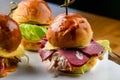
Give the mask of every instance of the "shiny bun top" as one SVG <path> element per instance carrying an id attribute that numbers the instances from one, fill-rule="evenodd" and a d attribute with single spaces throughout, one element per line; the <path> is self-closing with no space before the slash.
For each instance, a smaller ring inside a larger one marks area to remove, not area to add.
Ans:
<path id="1" fill-rule="evenodd" d="M 50 43 L 54 46 L 64 48 L 80 47 L 84 47 L 88 45 L 90 42 L 93 36 L 93 32 L 90 25 L 87 20 L 78 14 L 74 13 L 69 13 L 68 15 L 64 14 L 61 14 L 59 15 L 53 20 L 48 29 L 47 36 L 47 38 L 49 42 Z"/>
<path id="2" fill-rule="evenodd" d="M 20 24 L 25 23 L 40 24 L 49 24 L 52 19 L 52 13 L 47 3 L 43 0 L 25 0 L 21 1 L 18 5 L 18 7 L 13 13 L 13 19 L 19 23 Z"/>
<path id="3" fill-rule="evenodd" d="M 10 16 L 0 14 L 0 50 L 5 50 L 9 52 L 16 50 L 19 45 L 21 41 L 21 35 L 18 24 L 12 19 L 9 17 Z"/>

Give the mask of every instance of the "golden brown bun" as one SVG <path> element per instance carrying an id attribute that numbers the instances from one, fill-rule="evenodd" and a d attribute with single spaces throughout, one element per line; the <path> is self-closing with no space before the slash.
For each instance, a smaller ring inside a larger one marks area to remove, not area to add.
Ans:
<path id="1" fill-rule="evenodd" d="M 49 24 L 52 18 L 52 13 L 49 7 L 45 1 L 43 0 L 25 0 L 21 1 L 18 5 L 18 7 L 13 13 L 13 19 L 19 23 L 20 24 L 25 23 L 40 24 Z"/>
<path id="2" fill-rule="evenodd" d="M 49 24 L 52 19 L 52 13 L 47 3 L 43 0 L 25 0 L 21 1 L 18 5 L 18 8 L 13 12 L 13 16 L 12 16 L 14 20 L 18 22 L 20 24 L 24 23 L 37 24 L 43 25 L 45 24 Z M 37 51 L 39 47 L 36 43 L 37 42 L 30 42 L 26 40 L 24 40 L 26 41 L 22 40 L 22 44 L 26 50 L 28 50 Z"/>
<path id="3" fill-rule="evenodd" d="M 63 48 L 80 47 L 84 47 L 86 46 L 90 43 L 92 36 L 93 38 L 93 33 L 90 25 L 87 20 L 78 14 L 74 13 L 70 13 L 67 17 L 65 14 L 61 14 L 56 17 L 50 25 L 48 29 L 47 36 L 48 41 L 54 46 L 60 47 Z"/>
<path id="4" fill-rule="evenodd" d="M 3 49 L 9 52 L 16 50 L 19 45 L 21 41 L 21 35 L 18 24 L 12 19 L 9 17 L 10 16 L 0 14 L 0 49 Z"/>
<path id="5" fill-rule="evenodd" d="M 38 46 L 36 42 L 32 42 L 28 41 L 22 39 L 21 44 L 23 45 L 24 49 L 32 51 L 39 51 L 37 50 L 41 47 L 40 46 L 39 44 Z"/>

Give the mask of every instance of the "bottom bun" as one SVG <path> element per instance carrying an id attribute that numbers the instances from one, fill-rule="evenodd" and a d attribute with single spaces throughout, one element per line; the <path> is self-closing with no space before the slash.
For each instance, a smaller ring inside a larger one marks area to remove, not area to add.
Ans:
<path id="1" fill-rule="evenodd" d="M 39 46 L 36 42 L 26 41 L 28 40 L 22 40 L 21 44 L 22 44 L 25 50 L 36 51 L 38 51 L 39 47 L 40 49 L 40 44 Z"/>

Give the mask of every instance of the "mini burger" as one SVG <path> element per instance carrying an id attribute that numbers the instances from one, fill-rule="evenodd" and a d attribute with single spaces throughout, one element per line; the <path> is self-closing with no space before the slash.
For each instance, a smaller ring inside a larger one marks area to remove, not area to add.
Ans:
<path id="1" fill-rule="evenodd" d="M 21 57 L 24 56 L 24 50 L 22 46 L 20 45 L 21 41 L 21 35 L 18 24 L 12 19 L 8 16 L 6 15 L 0 14 L 0 77 L 3 77 L 7 75 L 7 72 L 15 71 L 18 63 L 19 62 L 21 61 Z"/>
<path id="2" fill-rule="evenodd" d="M 37 51 L 40 45 L 39 46 L 35 43 L 38 41 L 42 39 L 42 38 L 46 33 L 48 24 L 49 24 L 52 19 L 52 13 L 47 3 L 43 0 L 22 0 L 18 5 L 18 6 L 13 12 L 12 17 L 20 26 L 20 30 L 22 34 L 22 44 L 26 50 L 28 50 Z"/>
<path id="3" fill-rule="evenodd" d="M 49 26 L 48 29 L 45 39 L 44 37 L 41 41 L 44 47 L 39 49 L 40 56 L 43 62 L 44 61 L 48 60 L 50 61 L 50 65 L 49 70 L 55 70 L 72 73 L 84 73 L 84 72 L 89 70 L 96 64 L 96 60 L 98 59 L 102 59 L 103 54 L 107 51 L 106 50 L 110 49 L 109 46 L 109 42 L 106 40 L 95 41 L 93 38 L 93 32 L 90 25 L 86 19 L 78 14 L 74 13 L 69 13 L 68 15 L 64 14 L 61 14 L 56 17 Z"/>

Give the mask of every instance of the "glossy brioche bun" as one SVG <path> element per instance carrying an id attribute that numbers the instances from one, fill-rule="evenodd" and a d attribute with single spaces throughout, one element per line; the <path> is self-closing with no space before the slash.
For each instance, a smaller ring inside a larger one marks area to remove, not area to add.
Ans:
<path id="1" fill-rule="evenodd" d="M 48 29 L 47 35 L 46 35 L 49 42 L 54 46 L 60 47 L 63 48 L 81 47 L 83 47 L 87 46 L 90 42 L 92 37 L 93 37 L 93 33 L 90 25 L 87 20 L 78 14 L 76 13 L 69 13 L 66 17 L 66 14 L 61 14 L 56 17 L 50 25 Z"/>
<path id="2" fill-rule="evenodd" d="M 21 35 L 18 24 L 12 19 L 9 17 L 10 16 L 0 14 L 0 50 L 4 50 L 10 52 L 11 52 L 17 49 L 21 41 Z"/>
<path id="3" fill-rule="evenodd" d="M 52 18 L 52 13 L 49 7 L 45 1 L 43 0 L 25 0 L 21 1 L 18 5 L 18 8 L 15 10 L 14 11 L 12 16 L 14 20 L 18 22 L 20 24 L 25 23 L 40 24 L 49 24 Z"/>
<path id="4" fill-rule="evenodd" d="M 38 51 L 39 47 L 40 49 L 40 43 L 38 46 L 37 42 L 33 42 L 22 39 L 21 44 L 23 45 L 24 49 L 32 51 Z"/>

